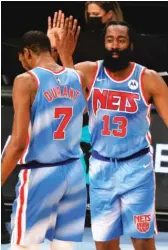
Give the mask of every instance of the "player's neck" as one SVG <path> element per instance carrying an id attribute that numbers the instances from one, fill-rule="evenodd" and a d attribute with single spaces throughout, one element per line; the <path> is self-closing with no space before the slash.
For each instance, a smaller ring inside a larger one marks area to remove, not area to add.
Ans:
<path id="1" fill-rule="evenodd" d="M 111 77 L 116 80 L 120 80 L 127 77 L 128 76 L 130 71 L 132 70 L 133 64 L 132 62 L 129 62 L 128 66 L 125 68 L 121 70 L 115 72 L 111 72 L 111 71 L 107 69 L 108 72 Z"/>
<path id="2" fill-rule="evenodd" d="M 52 70 L 52 69 L 55 70 L 57 68 L 62 67 L 57 64 L 56 63 L 53 58 L 52 58 L 50 54 L 45 53 L 41 55 L 36 59 L 35 63 L 35 67 L 41 67 L 48 68 Z"/>

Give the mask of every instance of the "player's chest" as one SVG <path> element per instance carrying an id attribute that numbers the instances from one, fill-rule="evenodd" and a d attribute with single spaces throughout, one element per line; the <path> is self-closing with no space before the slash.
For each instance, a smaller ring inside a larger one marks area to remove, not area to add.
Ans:
<path id="1" fill-rule="evenodd" d="M 138 89 L 133 91 L 131 91 L 127 88 L 118 88 L 110 87 L 110 88 L 99 86 L 96 83 L 95 85 L 92 89 L 92 91 L 90 101 L 92 105 L 92 107 L 95 113 L 96 113 L 98 109 L 103 109 L 108 110 L 119 111 L 129 113 L 133 113 L 137 112 L 138 108 L 139 105 L 141 101 L 141 97 L 139 92 Z"/>

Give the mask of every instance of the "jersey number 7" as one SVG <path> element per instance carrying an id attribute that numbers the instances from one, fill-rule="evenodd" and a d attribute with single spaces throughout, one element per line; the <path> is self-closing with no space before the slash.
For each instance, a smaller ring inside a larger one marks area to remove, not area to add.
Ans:
<path id="1" fill-rule="evenodd" d="M 57 107 L 56 109 L 55 107 L 54 114 L 54 118 L 56 119 L 60 119 L 60 122 L 58 126 L 56 131 L 54 131 L 53 136 L 54 140 L 61 140 L 65 139 L 66 129 L 71 119 L 73 114 L 73 110 L 72 107 Z M 61 118 L 62 116 L 62 120 Z"/>

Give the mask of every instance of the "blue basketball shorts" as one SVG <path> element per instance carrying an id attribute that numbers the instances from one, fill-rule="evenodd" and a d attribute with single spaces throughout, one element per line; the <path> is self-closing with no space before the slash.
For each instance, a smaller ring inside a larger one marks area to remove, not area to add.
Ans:
<path id="1" fill-rule="evenodd" d="M 127 161 L 102 161 L 91 157 L 89 174 L 90 180 L 90 201 L 91 217 L 92 233 L 95 241 L 108 241 L 119 237 L 124 234 L 134 238 L 152 238 L 157 231 L 155 215 L 155 177 L 153 167 L 153 162 L 151 152 L 144 155 Z"/>
<path id="2" fill-rule="evenodd" d="M 38 244 L 47 239 L 51 241 L 55 239 L 58 240 L 80 242 L 82 239 L 84 228 L 86 205 L 86 186 L 83 167 L 81 162 L 79 159 L 65 165 L 21 170 L 19 174 L 19 179 L 16 188 L 16 198 L 13 205 L 13 210 L 11 218 L 12 235 L 11 244 L 25 245 L 34 244 Z"/>

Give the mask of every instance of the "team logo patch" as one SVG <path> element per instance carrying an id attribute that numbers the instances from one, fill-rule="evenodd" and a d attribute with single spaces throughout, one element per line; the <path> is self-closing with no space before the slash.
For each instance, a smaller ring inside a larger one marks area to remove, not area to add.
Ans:
<path id="1" fill-rule="evenodd" d="M 128 83 L 128 87 L 132 90 L 136 90 L 138 87 L 138 82 L 135 80 L 130 80 Z"/>
<path id="2" fill-rule="evenodd" d="M 151 219 L 151 215 L 149 214 L 144 214 L 142 215 L 135 215 L 134 218 L 134 223 L 136 226 L 137 230 L 141 233 L 145 233 L 149 231 L 150 227 Z"/>

